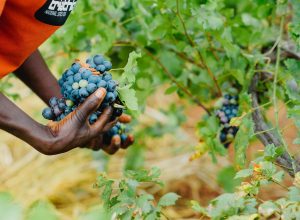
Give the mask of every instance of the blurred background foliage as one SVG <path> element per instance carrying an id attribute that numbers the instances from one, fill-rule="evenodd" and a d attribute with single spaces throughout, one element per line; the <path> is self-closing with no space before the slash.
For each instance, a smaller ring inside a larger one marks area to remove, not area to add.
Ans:
<path id="1" fill-rule="evenodd" d="M 252 159 L 261 154 L 263 147 L 250 133 L 240 134 L 241 139 L 227 150 L 218 145 L 196 161 L 189 160 L 195 146 L 199 144 L 199 130 L 203 127 L 213 127 L 210 120 L 201 120 L 206 113 L 204 108 L 209 109 L 222 94 L 238 91 L 241 97 L 240 114 L 249 112 L 251 105 L 247 91 L 256 66 L 260 66 L 274 72 L 276 66 L 266 62 L 265 50 L 271 48 L 278 39 L 281 18 L 285 16 L 284 39 L 292 39 L 296 46 L 300 46 L 300 18 L 298 1 L 255 0 L 251 1 L 237 0 L 136 0 L 80 0 L 66 24 L 61 28 L 40 48 L 53 73 L 58 77 L 75 58 L 84 58 L 91 54 L 103 54 L 113 62 L 113 75 L 117 77 L 127 62 L 129 53 L 133 51 L 141 52 L 142 57 L 138 59 L 135 88 L 139 101 L 140 115 L 136 117 L 132 125 L 136 139 L 135 144 L 127 150 L 110 157 L 100 152 L 77 149 L 67 154 L 51 157 L 40 155 L 22 142 L 6 134 L 1 134 L 0 153 L 0 191 L 6 192 L 0 194 L 0 214 L 0 219 L 105 219 L 98 190 L 92 187 L 99 173 L 105 171 L 112 178 L 121 178 L 125 170 L 137 170 L 141 168 L 159 167 L 162 172 L 161 179 L 166 183 L 164 188 L 151 184 L 144 184 L 141 188 L 151 194 L 157 199 L 166 192 L 177 192 L 181 197 L 175 207 L 166 208 L 165 214 L 171 219 L 191 219 L 199 217 L 187 203 L 191 200 L 196 200 L 205 205 L 212 199 L 224 192 L 232 192 L 240 184 L 240 180 L 234 180 L 237 168 L 249 163 Z M 34 118 L 46 124 L 40 114 L 44 104 L 12 76 L 1 80 L 0 91 L 17 100 L 17 104 Z M 281 127 L 289 126 L 284 132 L 288 144 L 294 149 L 296 145 L 292 142 L 297 136 L 297 130 L 286 117 L 286 108 L 281 108 L 279 114 Z M 286 91 L 286 79 L 294 79 L 296 75 L 286 70 L 284 63 L 280 65 L 281 73 L 279 81 L 278 95 L 284 103 Z M 284 190 L 275 184 L 262 189 L 260 199 L 276 199 L 284 196 Z M 272 86 L 264 94 L 265 102 L 270 101 Z M 207 142 L 218 139 L 216 131 L 213 136 L 205 138 Z M 291 184 L 291 179 L 286 176 L 286 183 Z M 213 164 L 210 155 L 217 159 Z"/>

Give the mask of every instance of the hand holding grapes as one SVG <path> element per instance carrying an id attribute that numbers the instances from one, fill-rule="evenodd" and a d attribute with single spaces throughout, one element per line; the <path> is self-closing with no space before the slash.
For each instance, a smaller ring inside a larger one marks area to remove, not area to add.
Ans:
<path id="1" fill-rule="evenodd" d="M 123 135 L 125 134 L 118 135 L 120 134 L 114 134 L 112 137 L 108 136 L 107 138 L 107 132 L 108 132 L 114 127 L 115 127 L 118 122 L 126 124 L 131 122 L 131 117 L 125 114 L 123 114 L 118 118 L 116 118 L 113 122 L 109 122 L 104 128 L 103 130 L 105 133 L 100 135 L 97 137 L 91 140 L 87 148 L 89 148 L 95 151 L 97 151 L 101 149 L 107 153 L 109 154 L 113 154 L 117 152 L 120 148 L 125 149 L 127 149 L 129 146 L 133 144 L 134 140 L 134 136 L 130 134 L 125 136 Z M 108 138 L 108 140 L 104 139 Z"/>
<path id="2" fill-rule="evenodd" d="M 81 126 L 79 130 L 83 130 L 89 133 L 84 137 L 89 139 L 82 141 L 80 134 L 72 137 L 77 137 L 79 142 L 72 142 L 71 145 L 77 144 L 77 146 L 91 148 L 89 149 L 98 150 L 102 149 L 109 154 L 113 154 L 121 148 L 126 148 L 133 143 L 134 139 L 132 135 L 127 134 L 128 130 L 124 124 L 128 123 L 132 120 L 130 116 L 123 114 L 124 107 L 118 96 L 117 88 L 119 83 L 112 79 L 112 75 L 108 72 L 111 68 L 111 63 L 103 58 L 100 54 L 88 59 L 85 64 L 79 60 L 72 64 L 70 68 L 66 70 L 58 81 L 61 89 L 62 98 L 52 97 L 49 101 L 49 107 L 45 108 L 42 114 L 44 118 L 52 121 L 49 126 L 51 131 L 55 136 L 58 133 L 66 133 L 69 129 L 67 125 L 65 130 L 61 128 L 68 124 L 72 123 L 74 118 L 81 122 Z M 100 91 L 105 91 L 105 95 L 97 95 L 101 102 L 92 101 Z M 89 134 L 91 132 L 89 129 L 96 130 L 97 135 Z M 68 151 L 70 147 L 65 149 Z M 101 125 L 99 129 L 99 124 Z M 119 116 L 120 120 L 118 121 Z"/>

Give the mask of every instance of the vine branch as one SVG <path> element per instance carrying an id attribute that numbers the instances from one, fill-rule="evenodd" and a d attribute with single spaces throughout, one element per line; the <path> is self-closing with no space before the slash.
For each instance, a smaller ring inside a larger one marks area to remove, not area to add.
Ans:
<path id="1" fill-rule="evenodd" d="M 167 68 L 162 64 L 160 60 L 145 48 L 144 47 L 145 52 L 154 60 L 158 63 L 158 65 L 162 68 L 165 73 L 176 86 L 180 89 L 188 96 L 199 106 L 203 109 L 205 110 L 208 115 L 212 115 L 211 114 L 207 107 L 204 106 L 199 100 L 199 99 L 194 96 L 185 86 L 181 85 Z"/>
<path id="2" fill-rule="evenodd" d="M 179 4 L 179 0 L 176 0 L 176 8 L 177 6 L 175 13 L 179 19 L 183 27 L 184 31 L 184 33 L 189 42 L 192 47 L 196 50 L 201 62 L 201 65 L 204 66 L 204 67 L 212 79 L 214 83 L 216 86 L 218 93 L 219 96 L 222 96 L 222 92 L 220 87 L 219 86 L 216 78 L 213 73 L 209 67 L 206 63 L 200 51 L 196 48 L 196 44 L 195 43 L 188 33 L 187 30 L 185 23 L 180 13 Z"/>
<path id="3" fill-rule="evenodd" d="M 264 76 L 264 72 L 259 73 L 255 73 L 250 86 L 249 91 L 252 97 L 252 105 L 253 109 L 255 109 L 252 113 L 252 117 L 254 124 L 254 128 L 256 135 L 261 142 L 266 146 L 270 144 L 274 144 L 274 146 L 279 147 L 283 146 L 281 139 L 278 135 L 274 130 L 270 130 L 270 128 L 266 122 L 259 107 L 258 94 L 257 87 L 259 82 Z M 284 153 L 277 158 L 276 161 L 279 165 L 281 167 L 287 172 L 288 172 L 290 176 L 294 177 L 296 173 L 300 171 L 300 162 L 296 160 L 285 150 Z"/>

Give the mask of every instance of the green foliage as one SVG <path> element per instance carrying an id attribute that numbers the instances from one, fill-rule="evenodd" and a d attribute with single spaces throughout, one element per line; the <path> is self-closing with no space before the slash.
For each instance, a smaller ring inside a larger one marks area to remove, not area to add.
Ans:
<path id="1" fill-rule="evenodd" d="M 38 220 L 42 219 L 49 220 L 57 220 L 59 219 L 54 207 L 50 203 L 46 202 L 39 201 L 35 203 L 27 210 L 27 215 L 26 219 L 29 220 Z"/>
<path id="2" fill-rule="evenodd" d="M 208 117 L 207 115 L 204 120 L 199 123 L 198 126 L 199 133 L 201 140 L 205 142 L 209 149 L 209 153 L 211 154 L 213 160 L 216 161 L 216 154 L 225 155 L 226 151 L 224 147 L 220 142 L 218 138 L 218 134 L 220 131 L 220 126 L 217 117 L 213 116 Z"/>
<path id="3" fill-rule="evenodd" d="M 25 209 L 25 208 L 21 206 L 18 202 L 16 202 L 10 194 L 5 192 L 0 192 L 0 217 L 1 219 L 10 220 L 19 220 L 23 219 L 28 220 L 38 220 L 42 219 L 49 220 L 56 220 L 60 219 L 58 216 L 56 211 L 53 205 L 48 202 L 44 201 L 38 201 L 34 202 L 31 206 Z"/>
<path id="4" fill-rule="evenodd" d="M 220 171 L 217 175 L 217 180 L 219 184 L 220 185 L 222 186 L 225 192 L 234 192 L 236 185 L 237 187 L 240 183 L 240 181 L 239 180 L 234 178 L 236 174 L 234 167 L 230 166 L 228 167 L 226 167 Z"/>
<path id="5" fill-rule="evenodd" d="M 128 109 L 132 111 L 137 111 L 138 109 L 138 101 L 136 97 L 136 93 L 134 89 L 131 87 L 135 84 L 136 80 L 136 79 L 135 75 L 137 71 L 137 59 L 141 57 L 141 53 L 137 54 L 136 52 L 131 52 L 129 55 L 128 61 L 125 67 L 124 66 L 124 71 L 120 80 L 120 87 L 118 88 L 118 92 L 122 101 L 123 101 Z"/>
<path id="6" fill-rule="evenodd" d="M 0 192 L 0 208 L 1 218 L 3 219 L 14 220 L 18 220 L 22 219 L 22 207 L 14 201 L 11 195 L 7 193 L 2 192 L 1 194 Z"/>
<path id="7" fill-rule="evenodd" d="M 175 203 L 179 198 L 178 194 L 172 193 L 168 193 L 162 196 L 156 206 L 154 203 L 154 198 L 152 195 L 145 192 L 139 191 L 139 187 L 140 187 L 142 183 L 152 183 L 162 185 L 162 182 L 158 179 L 160 175 L 160 171 L 156 168 L 153 168 L 149 171 L 145 170 L 133 171 L 126 171 L 125 174 L 126 178 L 119 180 L 108 179 L 105 175 L 101 175 L 98 179 L 97 186 L 102 190 L 101 195 L 103 202 L 103 206 L 106 213 L 110 216 L 114 216 L 120 219 L 146 219 L 151 220 L 160 219 L 164 207 L 175 205 Z"/>
<path id="8" fill-rule="evenodd" d="M 11 81 L 14 77 L 13 75 L 9 75 L 7 76 L 3 79 L 0 82 L 0 92 L 8 97 L 13 99 L 14 100 L 18 100 L 20 98 L 20 94 L 19 94 L 15 92 L 11 92 L 10 89 L 12 89 L 14 85 L 13 84 Z"/>

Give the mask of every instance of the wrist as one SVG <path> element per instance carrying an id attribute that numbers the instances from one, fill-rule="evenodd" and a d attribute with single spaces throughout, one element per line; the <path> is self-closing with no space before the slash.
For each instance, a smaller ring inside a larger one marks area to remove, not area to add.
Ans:
<path id="1" fill-rule="evenodd" d="M 32 143 L 30 143 L 36 150 L 43 154 L 48 155 L 53 155 L 57 154 L 55 146 L 57 146 L 57 138 L 54 134 L 49 126 L 44 126 L 46 125 L 39 124 L 38 128 L 38 132 L 34 131 L 33 132 L 35 137 L 32 138 Z"/>

